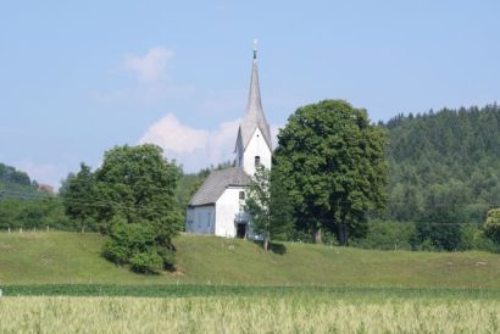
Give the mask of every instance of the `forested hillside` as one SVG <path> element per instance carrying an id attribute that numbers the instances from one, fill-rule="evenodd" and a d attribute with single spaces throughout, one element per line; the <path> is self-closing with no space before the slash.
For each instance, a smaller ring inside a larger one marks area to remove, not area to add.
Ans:
<path id="1" fill-rule="evenodd" d="M 31 180 L 27 173 L 17 170 L 13 167 L 0 163 L 0 199 L 12 198 L 21 199 L 30 199 L 44 197 L 44 193 L 39 192 L 36 186 L 36 183 Z"/>
<path id="2" fill-rule="evenodd" d="M 22 228 L 38 228 L 38 229 L 50 227 L 64 229 L 70 228 L 68 219 L 65 217 L 62 205 L 57 196 L 50 196 L 47 192 L 39 191 L 36 181 L 30 179 L 27 173 L 18 170 L 13 167 L 0 163 L 0 230 Z"/>
<path id="3" fill-rule="evenodd" d="M 426 114 L 414 116 L 399 115 L 383 125 L 387 130 L 389 144 L 387 150 L 387 158 L 390 169 L 389 176 L 388 207 L 385 214 L 386 218 L 402 221 L 424 221 L 449 224 L 462 223 L 482 224 L 488 208 L 500 206 L 500 107 L 495 104 L 480 109 L 476 107 L 456 110 L 445 109 L 435 113 L 431 111 Z"/>

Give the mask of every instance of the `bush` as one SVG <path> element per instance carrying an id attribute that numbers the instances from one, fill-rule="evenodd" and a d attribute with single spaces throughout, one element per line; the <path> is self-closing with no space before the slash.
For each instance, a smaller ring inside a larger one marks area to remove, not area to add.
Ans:
<path id="1" fill-rule="evenodd" d="M 488 211 L 487 218 L 483 226 L 483 229 L 486 236 L 496 244 L 500 244 L 500 208 L 495 208 L 497 209 L 492 209 Z"/>
<path id="2" fill-rule="evenodd" d="M 154 225 L 145 222 L 128 224 L 124 218 L 116 217 L 111 221 L 110 238 L 104 246 L 102 254 L 105 258 L 117 264 L 122 265 L 130 264 L 132 271 L 143 273 L 157 273 L 163 269 L 169 269 L 173 268 L 174 262 L 174 256 L 173 247 L 169 247 L 169 244 L 164 242 L 158 242 L 158 232 Z"/>
<path id="3" fill-rule="evenodd" d="M 462 224 L 456 223 L 452 221 L 445 221 L 441 222 L 436 220 L 428 220 L 417 222 L 416 227 L 416 244 L 422 244 L 425 242 L 430 242 L 433 247 L 438 250 L 444 250 L 448 251 L 459 250 L 461 245 L 462 231 Z"/>
<path id="4" fill-rule="evenodd" d="M 61 200 L 57 197 L 48 197 L 44 198 L 30 200 L 16 199 L 6 199 L 0 201 L 0 229 L 16 228 L 33 229 L 43 229 L 48 227 L 66 230 L 76 229 L 74 225 L 65 215 L 63 206 Z"/>
<path id="5" fill-rule="evenodd" d="M 371 249 L 378 249 L 387 250 L 402 249 L 411 250 L 413 247 L 412 242 L 415 238 L 415 224 L 411 223 L 405 223 L 392 221 L 374 220 L 368 222 L 368 230 L 365 238 L 353 240 L 351 244 L 356 247 Z"/>
<path id="6" fill-rule="evenodd" d="M 130 260 L 131 268 L 134 272 L 143 273 L 156 273 L 162 270 L 164 266 L 163 265 L 163 260 L 162 258 L 155 249 L 152 249 L 147 252 L 143 252 L 133 255 Z"/>

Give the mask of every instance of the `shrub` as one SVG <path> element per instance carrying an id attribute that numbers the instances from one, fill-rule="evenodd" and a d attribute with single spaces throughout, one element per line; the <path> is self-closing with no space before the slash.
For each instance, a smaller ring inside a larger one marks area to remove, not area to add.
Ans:
<path id="1" fill-rule="evenodd" d="M 485 234 L 489 239 L 498 244 L 500 244 L 500 208 L 495 208 L 497 209 L 492 209 L 488 211 L 487 218 L 483 226 L 483 229 Z"/>
<path id="2" fill-rule="evenodd" d="M 151 249 L 150 251 L 134 254 L 130 260 L 131 268 L 133 271 L 141 273 L 156 273 L 163 269 L 163 260 L 162 258 L 155 249 Z"/>
<path id="3" fill-rule="evenodd" d="M 415 232 L 415 224 L 411 223 L 406 223 L 391 221 L 373 220 L 368 222 L 368 229 L 366 237 L 361 239 L 357 239 L 352 242 L 353 246 L 370 249 L 380 249 L 384 250 L 401 249 L 412 250 L 412 240 L 414 240 Z"/>
<path id="4" fill-rule="evenodd" d="M 451 251 L 460 249 L 462 233 L 461 234 L 462 225 L 451 220 L 447 221 L 442 221 L 430 219 L 428 220 L 416 222 L 416 238 L 417 244 L 422 244 L 428 240 L 432 245 L 432 246 L 438 250 L 444 250 Z"/>
<path id="5" fill-rule="evenodd" d="M 171 268 L 173 265 L 173 252 L 166 247 L 159 247 L 156 239 L 157 233 L 151 224 L 143 223 L 133 223 L 127 224 L 123 218 L 116 218 L 111 222 L 110 238 L 103 248 L 103 256 L 113 262 L 122 265 L 129 264 L 133 271 L 141 273 L 156 273 L 165 268 Z"/>

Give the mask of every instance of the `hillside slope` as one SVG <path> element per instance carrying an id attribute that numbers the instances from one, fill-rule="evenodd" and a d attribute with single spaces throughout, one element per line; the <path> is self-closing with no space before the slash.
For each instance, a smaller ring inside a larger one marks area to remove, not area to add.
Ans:
<path id="1" fill-rule="evenodd" d="M 27 173 L 20 171 L 13 167 L 0 163 L 0 200 L 5 199 L 36 199 L 46 197 L 45 193 L 40 192 L 30 178 Z"/>
<path id="2" fill-rule="evenodd" d="M 62 232 L 39 232 L 35 233 L 0 233 L 0 284 L 84 283 L 149 284 L 175 283 L 261 285 L 316 285 L 366 287 L 475 287 L 500 288 L 500 256 L 483 252 L 438 253 L 395 251 L 374 251 L 313 245 L 287 243 L 285 254 L 264 253 L 257 245 L 248 241 L 186 235 L 176 238 L 178 266 L 178 272 L 154 276 L 141 276 L 130 272 L 125 268 L 118 267 L 101 258 L 99 254 L 104 238 L 97 234 L 82 234 Z"/>
<path id="3" fill-rule="evenodd" d="M 446 109 L 421 115 L 397 116 L 385 124 L 388 135 L 387 159 L 390 167 L 388 192 L 389 196 L 386 218 L 402 221 L 427 221 L 435 223 L 456 224 L 482 224 L 488 208 L 500 206 L 500 107 L 495 104 L 479 108 L 474 107 L 455 110 Z"/>

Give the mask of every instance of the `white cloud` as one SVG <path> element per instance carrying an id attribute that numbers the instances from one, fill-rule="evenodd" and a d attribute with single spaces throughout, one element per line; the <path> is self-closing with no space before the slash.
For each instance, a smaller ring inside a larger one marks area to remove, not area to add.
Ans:
<path id="1" fill-rule="evenodd" d="M 29 175 L 32 180 L 36 180 L 40 184 L 48 184 L 52 186 L 56 189 L 59 187 L 61 180 L 61 175 L 66 175 L 70 171 L 65 166 L 61 166 L 52 164 L 38 163 L 31 161 L 23 160 L 25 161 L 16 162 L 15 165 L 17 169 L 24 171 Z"/>
<path id="2" fill-rule="evenodd" d="M 150 127 L 146 133 L 140 140 L 141 143 L 147 142 L 154 143 L 171 152 L 176 153 L 191 153 L 195 150 L 205 148 L 209 138 L 209 132 L 205 130 L 201 130 L 190 128 L 180 123 L 174 114 L 168 114 Z"/>
<path id="3" fill-rule="evenodd" d="M 196 129 L 180 123 L 174 114 L 168 114 L 150 127 L 139 141 L 141 143 L 153 143 L 158 145 L 163 148 L 168 159 L 174 159 L 181 164 L 186 172 L 194 172 L 206 167 L 225 161 L 233 159 L 234 143 L 236 138 L 239 120 L 221 123 L 215 130 Z"/>
<path id="4" fill-rule="evenodd" d="M 234 148 L 240 119 L 221 123 L 216 129 L 212 130 L 196 129 L 181 123 L 171 112 L 150 127 L 139 141 L 139 143 L 152 143 L 158 145 L 163 148 L 168 159 L 174 159 L 183 166 L 184 171 L 189 172 L 196 172 L 203 168 L 226 161 L 234 159 Z M 271 126 L 273 145 L 274 148 L 277 142 L 276 137 L 279 127 L 277 126 Z"/>
<path id="5" fill-rule="evenodd" d="M 124 69 L 131 71 L 136 74 L 140 82 L 145 82 L 145 83 L 158 81 L 164 78 L 166 74 L 166 68 L 168 63 L 174 55 L 172 51 L 160 46 L 149 49 L 143 56 L 135 55 L 130 55 L 126 56 L 122 64 Z"/>

